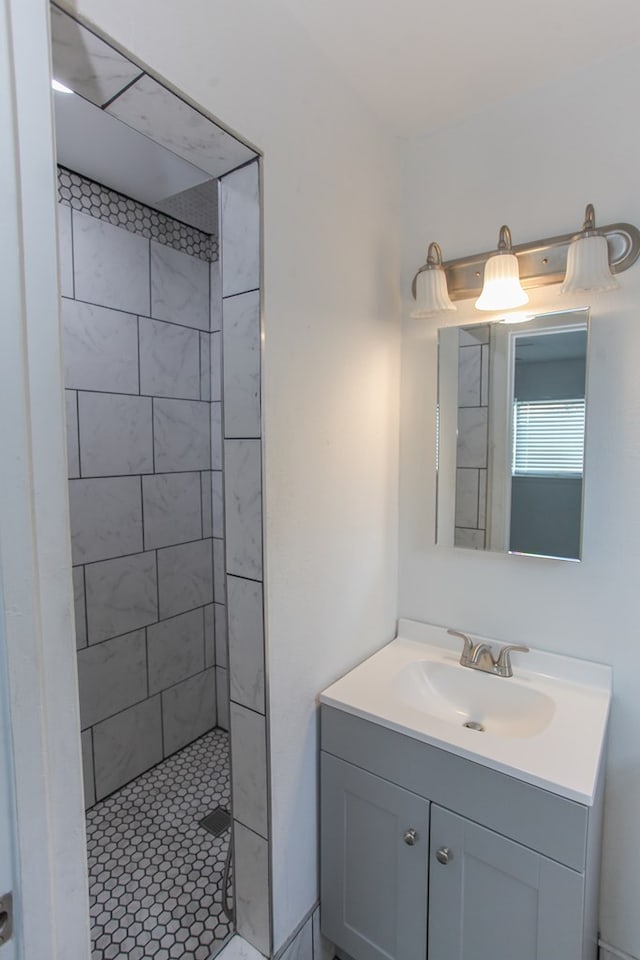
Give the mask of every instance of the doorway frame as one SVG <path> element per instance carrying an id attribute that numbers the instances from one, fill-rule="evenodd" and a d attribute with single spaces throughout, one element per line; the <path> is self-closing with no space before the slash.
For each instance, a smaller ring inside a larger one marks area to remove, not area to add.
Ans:
<path id="1" fill-rule="evenodd" d="M 4 215 L 0 220 L 0 256 L 6 309 L 0 335 L 0 434 L 4 440 L 0 472 L 0 550 L 2 559 L 9 705 L 16 816 L 15 946 L 21 960 L 50 957 L 54 960 L 85 960 L 89 955 L 89 914 L 83 817 L 78 695 L 73 635 L 73 602 L 68 518 L 55 203 L 55 166 L 50 89 L 50 51 L 48 9 L 45 0 L 0 0 L 0 65 L 4 77 L 1 139 L 8 154 L 1 185 Z"/>

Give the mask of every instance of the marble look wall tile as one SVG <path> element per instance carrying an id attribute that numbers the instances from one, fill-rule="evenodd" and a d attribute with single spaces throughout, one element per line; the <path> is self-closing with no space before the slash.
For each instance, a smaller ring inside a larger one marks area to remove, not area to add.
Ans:
<path id="1" fill-rule="evenodd" d="M 78 652 L 78 673 L 81 727 L 86 728 L 99 722 L 146 698 L 147 694 L 147 668 L 145 634 L 143 629 L 87 648 Z"/>
<path id="2" fill-rule="evenodd" d="M 164 619 L 188 610 L 211 603 L 213 598 L 213 581 L 211 540 L 206 539 L 158 550 L 158 582 L 160 609 L 160 618 Z"/>
<path id="3" fill-rule="evenodd" d="M 217 725 L 224 730 L 229 730 L 229 704 L 228 681 L 227 670 L 217 665 L 216 669 L 217 711 Z"/>
<path id="4" fill-rule="evenodd" d="M 460 328 L 459 335 L 459 344 L 461 347 L 466 346 L 473 346 L 479 344 L 485 344 L 489 342 L 489 325 L 485 323 L 466 326 L 468 327 Z"/>
<path id="5" fill-rule="evenodd" d="M 481 349 L 482 353 L 481 366 L 481 385 L 480 402 L 482 406 L 487 406 L 489 402 L 489 345 L 483 345 Z"/>
<path id="6" fill-rule="evenodd" d="M 72 573 L 74 597 L 74 611 L 75 623 L 76 645 L 77 649 L 81 649 L 87 645 L 86 614 L 85 603 L 84 568 L 81 566 L 72 568 Z"/>
<path id="7" fill-rule="evenodd" d="M 211 370 L 211 334 L 207 333 L 199 333 L 200 343 L 200 400 L 211 401 L 211 387 L 212 383 Z"/>
<path id="8" fill-rule="evenodd" d="M 159 762 L 163 758 L 160 696 L 154 696 L 96 725 L 93 729 L 94 754 L 97 800 L 101 799 Z"/>
<path id="9" fill-rule="evenodd" d="M 134 394 L 139 393 L 137 326 L 136 318 L 123 312 L 72 300 L 62 299 L 61 308 L 65 386 L 73 389 L 105 391 Z"/>
<path id="10" fill-rule="evenodd" d="M 211 331 L 220 331 L 222 328 L 222 291 L 221 264 L 220 260 L 210 263 L 210 327 Z"/>
<path id="11" fill-rule="evenodd" d="M 230 576 L 228 582 L 229 665 L 230 677 L 230 691 L 232 700 L 260 713 L 265 713 L 264 674 L 264 643 L 262 583 Z"/>
<path id="12" fill-rule="evenodd" d="M 334 960 L 335 952 L 334 945 L 322 935 L 320 927 L 320 909 L 318 908 L 314 911 L 312 919 L 314 960 Z"/>
<path id="13" fill-rule="evenodd" d="M 69 480 L 70 525 L 72 550 L 72 560 L 73 564 L 88 563 L 141 552 L 143 548 L 142 529 L 142 505 L 139 477 L 119 477 Z"/>
<path id="14" fill-rule="evenodd" d="M 223 475 L 222 471 L 214 471 L 212 474 L 212 524 L 213 536 L 219 538 L 224 538 L 224 511 L 223 488 Z"/>
<path id="15" fill-rule="evenodd" d="M 149 241 L 124 229 L 74 210 L 72 216 L 74 243 L 74 272 L 75 294 L 77 299 L 137 314 L 150 315 L 149 260 Z"/>
<path id="16" fill-rule="evenodd" d="M 312 918 L 310 918 L 284 952 L 280 955 L 280 960 L 314 960 L 314 946 L 313 941 Z"/>
<path id="17" fill-rule="evenodd" d="M 135 630 L 158 620 L 156 562 L 155 553 L 151 552 L 90 564 L 85 569 L 85 579 L 89 644 L 94 643 Z"/>
<path id="18" fill-rule="evenodd" d="M 481 550 L 485 549 L 485 532 L 481 530 L 458 528 L 456 526 L 454 536 L 454 546 L 459 547 Z"/>
<path id="19" fill-rule="evenodd" d="M 261 432 L 260 387 L 260 296 L 258 291 L 226 299 L 223 303 L 224 410 L 224 437 L 259 437 Z"/>
<path id="20" fill-rule="evenodd" d="M 85 392 L 80 392 L 79 397 L 79 422 L 81 465 L 82 476 L 117 476 L 153 472 L 152 402 L 150 398 Z"/>
<path id="21" fill-rule="evenodd" d="M 173 324 L 140 317 L 139 322 L 140 354 L 140 393 L 160 397 L 166 397 L 198 400 L 200 396 L 200 335 L 195 331 Z"/>
<path id="22" fill-rule="evenodd" d="M 205 471 L 200 474 L 202 499 L 202 537 L 209 538 L 213 536 L 212 524 L 212 471 Z"/>
<path id="23" fill-rule="evenodd" d="M 73 298 L 73 262 L 71 216 L 71 209 L 68 205 L 57 203 L 57 224 L 60 291 L 61 296 Z"/>
<path id="24" fill-rule="evenodd" d="M 457 469 L 456 476 L 455 519 L 455 525 L 461 527 L 478 527 L 478 502 L 479 492 L 478 469 Z"/>
<path id="25" fill-rule="evenodd" d="M 190 473 L 160 474 L 142 477 L 144 524 L 144 541 L 146 549 L 153 549 L 200 539 L 202 534 L 200 475 L 197 471 Z"/>
<path id="26" fill-rule="evenodd" d="M 208 604 L 204 609 L 204 651 L 205 667 L 214 667 L 216 662 L 215 647 L 215 625 L 214 604 Z"/>
<path id="27" fill-rule="evenodd" d="M 221 207 L 222 275 L 222 296 L 226 297 L 258 288 L 260 284 L 260 209 L 259 186 L 259 164 L 257 162 L 230 173 L 221 180 L 220 195 Z"/>
<path id="28" fill-rule="evenodd" d="M 214 594 L 214 601 L 219 604 L 226 604 L 226 582 L 224 541 L 219 539 L 213 539 L 213 546 Z"/>
<path id="29" fill-rule="evenodd" d="M 234 936 L 217 955 L 218 960 L 264 960 L 263 955 L 258 952 L 246 941 L 238 935 Z"/>
<path id="30" fill-rule="evenodd" d="M 268 841 L 245 827 L 240 823 L 234 821 L 235 890 L 236 904 L 236 921 L 238 933 L 266 956 L 270 956 L 269 878 Z"/>
<path id="31" fill-rule="evenodd" d="M 481 372 L 481 356 L 482 348 L 478 346 L 460 347 L 458 354 L 458 406 L 478 406 L 480 402 Z"/>
<path id="32" fill-rule="evenodd" d="M 93 753 L 92 734 L 90 730 L 81 733 L 82 761 L 83 777 L 85 809 L 91 807 L 95 802 L 95 791 L 94 776 Z"/>
<path id="33" fill-rule="evenodd" d="M 222 412 L 222 406 L 220 402 L 214 402 L 210 404 L 211 447 L 211 466 L 213 470 L 221 471 L 223 467 Z"/>
<path id="34" fill-rule="evenodd" d="M 211 669 L 203 672 L 172 687 L 161 694 L 162 698 L 163 726 L 165 750 L 166 757 L 216 726 L 216 703 L 215 670 Z"/>
<path id="35" fill-rule="evenodd" d="M 227 609 L 225 605 L 215 602 L 214 607 L 215 630 L 216 660 L 217 665 L 226 669 L 228 665 Z"/>
<path id="36" fill-rule="evenodd" d="M 150 696 L 203 670 L 205 666 L 204 659 L 204 610 L 200 608 L 147 627 L 149 685 Z"/>
<path id="37" fill-rule="evenodd" d="M 100 107 L 141 73 L 138 67 L 68 15 L 55 7 L 50 6 L 53 76 L 79 94 Z"/>
<path id="38" fill-rule="evenodd" d="M 155 399 L 154 404 L 154 429 L 155 465 L 158 472 L 201 470 L 210 470 L 210 437 L 209 404 L 199 401 L 164 399 Z"/>
<path id="39" fill-rule="evenodd" d="M 67 451 L 68 477 L 73 478 L 78 477 L 80 473 L 78 433 L 77 392 L 65 389 L 65 405 L 66 427 Z"/>
<path id="40" fill-rule="evenodd" d="M 148 76 L 144 76 L 130 87 L 107 108 L 107 112 L 119 118 L 130 126 L 166 147 L 179 156 L 206 171 L 214 177 L 218 177 L 251 159 L 255 153 L 216 125 L 159 83 Z"/>
<path id="41" fill-rule="evenodd" d="M 255 832 L 266 838 L 268 837 L 266 740 L 264 716 L 233 702 L 230 703 L 230 726 L 231 748 L 233 758 L 232 771 L 232 784 L 233 812 L 234 818 Z"/>
<path id="42" fill-rule="evenodd" d="M 226 532 L 226 568 L 228 573 L 253 579 L 262 579 L 262 530 L 261 459 L 260 440 L 226 440 L 225 445 L 225 510 Z"/>
<path id="43" fill-rule="evenodd" d="M 457 468 L 470 467 L 486 468 L 487 464 L 487 427 L 488 423 L 487 408 L 461 408 L 458 412 Z"/>
<path id="44" fill-rule="evenodd" d="M 478 526 L 483 529 L 486 528 L 487 498 L 487 470 L 479 470 L 479 488 L 478 521 Z"/>
<path id="45" fill-rule="evenodd" d="M 151 315 L 158 320 L 164 320 L 202 330 L 209 330 L 209 268 L 206 262 L 163 244 L 151 240 Z"/>
<path id="46" fill-rule="evenodd" d="M 220 331 L 210 334 L 211 346 L 211 401 L 222 401 L 222 333 Z"/>

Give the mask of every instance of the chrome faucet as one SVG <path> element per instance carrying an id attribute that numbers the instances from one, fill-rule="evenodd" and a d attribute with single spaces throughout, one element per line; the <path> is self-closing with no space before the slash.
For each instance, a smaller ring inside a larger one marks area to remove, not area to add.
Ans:
<path id="1" fill-rule="evenodd" d="M 506 645 L 500 649 L 497 659 L 494 659 L 491 647 L 486 642 L 479 642 L 474 645 L 469 635 L 450 629 L 447 634 L 461 638 L 464 642 L 464 647 L 459 661 L 462 666 L 488 673 L 504 678 L 513 677 L 513 670 L 510 656 L 511 652 L 529 652 L 529 648 L 525 646 L 516 644 Z"/>

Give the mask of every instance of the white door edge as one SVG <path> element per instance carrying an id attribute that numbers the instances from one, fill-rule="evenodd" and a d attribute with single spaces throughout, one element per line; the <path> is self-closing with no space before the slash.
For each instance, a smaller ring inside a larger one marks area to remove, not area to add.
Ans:
<path id="1" fill-rule="evenodd" d="M 0 0 L 0 275 L 3 293 L 3 312 L 0 333 L 0 547 L 11 732 L 15 780 L 17 856 L 16 945 L 20 960 L 89 960 L 88 903 L 69 533 L 55 216 L 55 171 L 51 105 L 48 6 L 47 0 Z"/>

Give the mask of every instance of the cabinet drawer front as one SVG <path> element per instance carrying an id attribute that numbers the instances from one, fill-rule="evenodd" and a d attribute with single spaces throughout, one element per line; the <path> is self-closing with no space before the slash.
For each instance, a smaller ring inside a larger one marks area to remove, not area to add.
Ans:
<path id="1" fill-rule="evenodd" d="M 426 953 L 429 804 L 423 799 L 327 754 L 322 756 L 322 843 L 322 901 L 321 921 L 324 934 L 355 960 L 424 960 Z"/>
<path id="2" fill-rule="evenodd" d="M 322 706 L 322 749 L 510 838 L 578 871 L 585 870 L 588 818 L 588 809 L 582 805 L 431 745 L 331 707 Z"/>
<path id="3" fill-rule="evenodd" d="M 429 894 L 429 960 L 581 960 L 583 878 L 571 870 L 489 830 L 432 804 L 431 813 L 431 848 Z M 444 847 L 448 852 L 448 862 L 444 865 L 437 857 Z"/>

